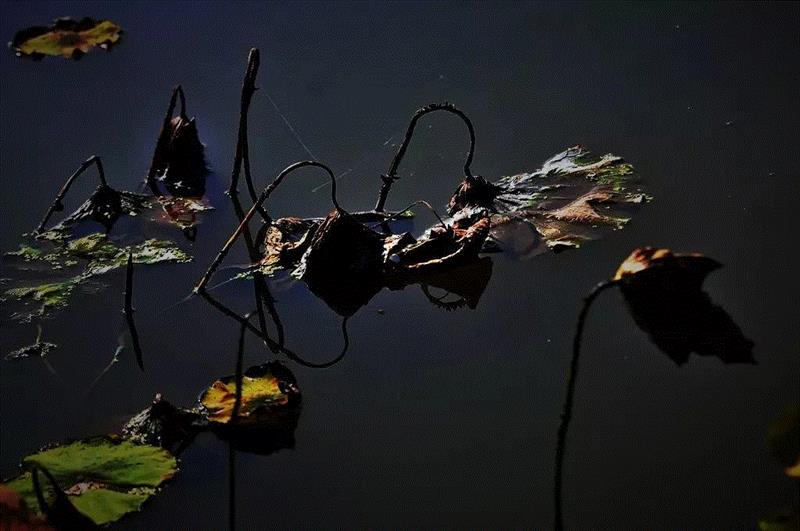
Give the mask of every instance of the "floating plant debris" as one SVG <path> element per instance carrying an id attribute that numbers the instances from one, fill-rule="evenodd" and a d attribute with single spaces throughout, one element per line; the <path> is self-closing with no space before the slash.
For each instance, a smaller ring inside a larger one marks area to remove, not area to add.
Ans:
<path id="1" fill-rule="evenodd" d="M 180 84 L 174 88 L 157 141 L 156 146 L 146 181 L 155 196 L 162 196 L 157 183 L 162 182 L 167 190 L 172 196 L 201 198 L 205 193 L 205 181 L 208 172 L 204 157 L 204 148 L 199 139 L 195 118 L 189 118 L 186 113 L 185 96 Z M 178 115 L 173 117 L 178 97 L 180 98 L 180 110 Z"/>
<path id="2" fill-rule="evenodd" d="M 117 520 L 126 514 L 138 511 L 145 501 L 157 493 L 158 488 L 177 473 L 176 459 L 166 450 L 153 446 L 137 444 L 111 437 L 102 436 L 77 441 L 52 447 L 26 457 L 22 461 L 23 474 L 6 482 L 5 486 L 21 495 L 28 509 L 39 506 L 34 485 L 35 470 L 40 467 L 49 473 L 58 487 L 77 510 L 98 525 L 106 524 Z M 54 485 L 46 485 L 41 489 L 47 504 L 52 504 L 57 497 Z"/>
<path id="3" fill-rule="evenodd" d="M 37 336 L 33 344 L 21 348 L 13 351 L 4 357 L 7 360 L 19 360 L 31 357 L 44 357 L 48 355 L 50 351 L 56 349 L 57 345 L 53 343 L 42 341 L 43 330 L 41 325 L 37 325 Z"/>
<path id="4" fill-rule="evenodd" d="M 489 185 L 473 185 L 467 177 L 451 199 L 448 210 L 454 216 L 479 208 L 486 208 L 492 212 L 492 243 L 516 256 L 529 257 L 548 250 L 558 251 L 579 247 L 585 242 L 599 237 L 611 230 L 622 229 L 628 222 L 633 212 L 643 203 L 650 199 L 642 190 L 632 166 L 619 157 L 610 154 L 594 157 L 581 147 L 572 147 L 552 157 L 537 171 L 503 178 Z M 480 192 L 471 191 L 477 186 Z"/>
<path id="5" fill-rule="evenodd" d="M 465 215 L 447 225 L 443 222 L 427 232 L 418 240 L 408 233 L 401 235 L 381 234 L 364 225 L 339 206 L 336 197 L 335 177 L 329 167 L 315 161 L 303 161 L 288 166 L 267 186 L 212 262 L 194 290 L 202 292 L 238 238 L 244 233 L 246 241 L 249 235 L 248 224 L 257 212 L 264 212 L 262 205 L 291 172 L 304 167 L 317 167 L 325 170 L 331 180 L 331 198 L 335 209 L 320 224 L 294 218 L 277 220 L 275 230 L 270 230 L 270 221 L 254 244 L 258 249 L 263 245 L 262 273 L 271 274 L 281 269 L 289 269 L 294 277 L 301 279 L 339 314 L 347 316 L 359 308 L 384 286 L 416 283 L 419 276 L 475 261 L 489 232 L 490 222 L 483 212 L 473 212 L 471 217 Z M 300 238 L 286 238 L 290 231 L 296 234 L 306 231 Z M 419 203 L 431 207 L 425 201 Z"/>
<path id="6" fill-rule="evenodd" d="M 16 315 L 19 320 L 30 321 L 33 316 L 45 317 L 53 310 L 65 307 L 69 297 L 78 285 L 116 269 L 126 266 L 130 254 L 134 263 L 141 264 L 153 264 L 169 262 L 180 263 L 191 261 L 191 257 L 172 242 L 153 239 L 130 246 L 119 246 L 102 233 L 94 233 L 77 239 L 56 243 L 48 241 L 39 242 L 36 248 L 25 244 L 19 250 L 6 255 L 23 261 L 17 267 L 24 270 L 43 264 L 59 273 L 69 273 L 69 278 L 32 285 L 24 285 L 5 290 L 3 297 L 38 304 L 39 308 L 31 312 L 23 312 Z"/>
<path id="7" fill-rule="evenodd" d="M 93 48 L 98 47 L 109 51 L 120 39 L 123 31 L 120 26 L 109 20 L 96 20 L 88 17 L 77 20 L 66 17 L 56 19 L 50 27 L 38 26 L 27 28 L 16 33 L 9 46 L 19 56 L 26 56 L 35 59 L 40 59 L 46 56 L 60 56 L 70 59 L 79 59 Z"/>
<path id="8" fill-rule="evenodd" d="M 101 158 L 94 154 L 81 164 L 78 168 L 66 181 L 57 194 L 34 233 L 39 239 L 62 240 L 67 238 L 72 227 L 85 220 L 91 220 L 101 224 L 109 232 L 118 219 L 123 215 L 136 216 L 147 206 L 147 197 L 129 192 L 115 190 L 107 184 Z M 46 230 L 46 225 L 54 212 L 59 212 L 64 210 L 63 200 L 75 180 L 80 176 L 92 165 L 96 167 L 100 184 L 82 205 L 53 228 Z"/>
<path id="9" fill-rule="evenodd" d="M 463 169 L 465 176 L 449 201 L 448 212 L 452 217 L 471 216 L 478 210 L 488 210 L 491 215 L 491 247 L 497 247 L 518 257 L 528 257 L 549 250 L 557 251 L 579 247 L 583 242 L 598 238 L 606 232 L 624 227 L 635 207 L 651 199 L 640 187 L 632 165 L 617 156 L 609 154 L 596 157 L 580 146 L 570 148 L 550 158 L 539 170 L 501 178 L 495 182 L 490 182 L 480 176 L 472 175 L 471 166 L 475 149 L 475 133 L 473 125 L 465 113 L 450 103 L 428 105 L 415 112 L 407 129 L 404 140 L 398 149 L 386 174 L 381 176 L 382 182 L 375 210 L 382 213 L 391 187 L 398 178 L 398 168 L 409 146 L 418 121 L 422 116 L 437 111 L 444 111 L 458 116 L 467 126 L 470 143 Z"/>
<path id="10" fill-rule="evenodd" d="M 130 419 L 121 430 L 122 437 L 138 444 L 145 444 L 170 449 L 177 443 L 181 443 L 190 438 L 196 430 L 200 415 L 193 411 L 176 407 L 163 398 L 161 394 L 157 394 L 151 405 Z"/>
<path id="11" fill-rule="evenodd" d="M 240 408 L 234 418 L 234 409 L 236 402 L 237 388 L 235 375 L 220 378 L 201 394 L 200 403 L 207 418 L 213 424 L 229 424 L 239 426 L 251 426 L 281 422 L 288 415 L 293 415 L 292 411 L 300 405 L 301 397 L 295 377 L 286 367 L 279 362 L 275 361 L 247 369 L 242 375 Z"/>

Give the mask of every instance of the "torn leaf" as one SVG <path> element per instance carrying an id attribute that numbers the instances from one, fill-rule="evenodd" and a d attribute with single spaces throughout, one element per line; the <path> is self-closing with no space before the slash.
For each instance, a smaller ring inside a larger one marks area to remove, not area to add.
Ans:
<path id="1" fill-rule="evenodd" d="M 99 525 L 110 523 L 131 512 L 138 511 L 143 503 L 157 492 L 158 487 L 174 476 L 177 471 L 176 459 L 167 451 L 153 446 L 135 444 L 129 441 L 122 441 L 109 437 L 95 437 L 52 447 L 24 458 L 22 463 L 23 473 L 4 485 L 20 494 L 28 507 L 38 507 L 32 479 L 32 468 L 39 466 L 48 471 L 76 509 Z M 54 486 L 46 484 L 43 489 L 45 500 L 51 504 L 56 497 Z"/>
<path id="2" fill-rule="evenodd" d="M 98 21 L 87 17 L 79 20 L 66 17 L 56 19 L 50 27 L 37 26 L 18 31 L 9 45 L 15 52 L 17 56 L 26 56 L 36 59 L 40 59 L 45 56 L 60 56 L 70 59 L 78 59 L 93 48 L 98 47 L 108 50 L 120 40 L 123 28 L 109 20 L 102 20 Z"/>
<path id="3" fill-rule="evenodd" d="M 547 160 L 539 170 L 502 178 L 492 184 L 479 177 L 467 177 L 459 186 L 450 201 L 448 211 L 452 216 L 487 208 L 491 213 L 491 243 L 517 257 L 529 257 L 549 250 L 558 251 L 578 247 L 584 242 L 600 237 L 607 232 L 623 228 L 639 205 L 650 199 L 640 187 L 632 165 L 624 162 L 621 157 L 608 154 L 595 158 L 581 146 L 575 146 Z"/>

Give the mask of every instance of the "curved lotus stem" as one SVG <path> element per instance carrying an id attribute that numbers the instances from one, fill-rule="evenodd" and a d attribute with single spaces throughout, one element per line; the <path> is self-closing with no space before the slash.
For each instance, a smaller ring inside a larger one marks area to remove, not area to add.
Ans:
<path id="1" fill-rule="evenodd" d="M 473 178 L 470 167 L 474 156 L 475 140 L 475 134 L 473 124 L 463 111 L 451 104 L 446 102 L 439 104 L 434 103 L 417 110 L 413 116 L 406 132 L 403 142 L 394 157 L 386 174 L 381 176 L 383 182 L 381 187 L 376 205 L 375 210 L 379 212 L 383 212 L 388 194 L 394 181 L 398 179 L 396 172 L 407 150 L 412 138 L 417 123 L 422 116 L 435 111 L 445 111 L 456 115 L 463 120 L 468 129 L 470 140 L 470 147 L 463 167 L 466 178 Z"/>
<path id="2" fill-rule="evenodd" d="M 285 177 L 292 172 L 298 169 L 311 166 L 323 169 L 329 175 L 331 182 L 331 199 L 336 210 L 340 213 L 347 214 L 339 205 L 336 196 L 336 181 L 335 176 L 331 169 L 326 165 L 316 161 L 299 161 L 283 169 L 273 181 L 264 190 L 244 217 L 240 224 L 225 244 L 220 250 L 208 269 L 194 289 L 195 293 L 202 291 L 233 245 L 245 229 L 252 218 L 261 206 L 266 200 L 282 182 Z"/>
<path id="3" fill-rule="evenodd" d="M 250 171 L 248 136 L 248 112 L 252 97 L 256 89 L 255 83 L 260 63 L 260 51 L 256 48 L 252 48 L 249 53 L 246 69 L 241 92 L 239 127 L 233 167 L 231 175 L 231 180 L 228 191 L 229 195 L 233 196 L 237 194 L 237 187 L 241 168 L 244 163 L 245 177 L 251 199 L 255 202 L 257 198 L 252 182 Z"/>
<path id="4" fill-rule="evenodd" d="M 100 157 L 96 155 L 92 155 L 78 167 L 78 168 L 67 180 L 61 188 L 39 225 L 34 232 L 38 234 L 44 231 L 47 223 L 54 212 L 63 210 L 64 208 L 62 201 L 73 183 L 81 174 L 93 164 L 96 166 L 100 182 L 102 186 L 108 186 L 106 180 L 102 163 Z"/>
<path id="5" fill-rule="evenodd" d="M 596 298 L 604 291 L 617 285 L 618 281 L 606 281 L 596 285 L 584 301 L 578 320 L 575 335 L 573 341 L 573 354 L 569 369 L 565 401 L 563 405 L 557 439 L 556 459 L 554 476 L 555 529 L 559 531 L 563 530 L 562 495 L 562 486 L 563 466 L 566 449 L 567 434 L 572 415 L 573 400 L 579 365 L 579 361 L 582 333 L 590 307 Z"/>
<path id="6" fill-rule="evenodd" d="M 327 368 L 337 363 L 343 359 L 349 347 L 349 338 L 346 327 L 348 318 L 343 318 L 342 327 L 344 342 L 343 348 L 339 355 L 330 361 L 321 363 L 308 362 L 295 352 L 278 343 L 273 340 L 263 331 L 251 323 L 249 319 L 246 319 L 213 297 L 207 291 L 203 290 L 198 293 L 204 298 L 207 302 L 227 316 L 239 322 L 242 326 L 255 335 L 260 338 L 275 352 L 281 352 L 293 361 L 306 367 L 313 368 Z"/>
<path id="7" fill-rule="evenodd" d="M 409 204 L 402 209 L 397 211 L 395 214 L 387 215 L 385 219 L 376 225 L 373 225 L 373 229 L 376 226 L 381 225 L 389 221 L 396 219 L 401 216 L 407 211 L 417 205 L 423 205 L 435 216 L 443 228 L 447 229 L 447 226 L 436 210 L 428 201 L 422 200 L 418 200 Z"/>
<path id="8" fill-rule="evenodd" d="M 159 146 L 168 141 L 167 135 L 170 135 L 170 125 L 178 98 L 180 98 L 180 116 L 182 120 L 187 121 L 188 117 L 186 111 L 186 106 L 185 95 L 181 85 L 177 84 L 173 89 L 169 104 L 162 123 L 162 126 L 148 173 L 146 177 L 146 183 L 154 195 L 161 195 L 156 182 L 156 177 L 157 167 L 156 169 L 157 156 L 159 152 Z"/>

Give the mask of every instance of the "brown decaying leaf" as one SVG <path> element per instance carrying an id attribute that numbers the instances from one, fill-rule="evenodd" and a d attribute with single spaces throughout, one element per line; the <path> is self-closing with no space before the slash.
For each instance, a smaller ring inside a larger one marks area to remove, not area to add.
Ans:
<path id="1" fill-rule="evenodd" d="M 692 352 L 705 356 L 715 356 L 725 363 L 755 363 L 752 352 L 753 342 L 743 335 L 742 331 L 724 309 L 712 302 L 708 294 L 702 290 L 702 282 L 709 273 L 722 266 L 719 262 L 697 253 L 681 254 L 665 249 L 645 247 L 633 251 L 616 272 L 614 280 L 619 285 L 632 316 L 639 327 L 649 335 L 652 341 L 678 365 L 685 363 Z"/>

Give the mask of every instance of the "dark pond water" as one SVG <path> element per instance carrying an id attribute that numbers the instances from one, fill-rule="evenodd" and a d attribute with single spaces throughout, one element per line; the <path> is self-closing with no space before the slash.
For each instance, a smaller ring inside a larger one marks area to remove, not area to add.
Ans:
<path id="1" fill-rule="evenodd" d="M 32 230 L 63 179 L 90 154 L 102 155 L 111 185 L 134 190 L 145 174 L 171 86 L 181 82 L 207 148 L 217 209 L 200 228 L 196 243 L 178 240 L 196 256 L 192 263 L 138 268 L 136 302 L 147 371 L 140 372 L 129 349 L 89 394 L 90 384 L 111 359 L 121 324 L 122 273 L 107 275 L 108 290 L 75 298 L 69 309 L 44 323 L 45 338 L 61 346 L 48 357 L 57 378 L 38 359 L 1 363 L 0 474 L 12 475 L 21 457 L 50 442 L 116 430 L 159 391 L 176 404 L 192 404 L 209 381 L 234 371 L 238 326 L 198 298 L 162 312 L 186 296 L 236 221 L 219 192 L 227 183 L 234 148 L 241 78 L 248 47 L 261 48 L 262 66 L 250 120 L 253 171 L 261 184 L 290 162 L 309 157 L 266 98 L 270 96 L 313 154 L 341 173 L 339 198 L 345 208 L 370 208 L 397 139 L 414 109 L 432 101 L 452 100 L 469 113 L 478 133 L 474 171 L 491 178 L 536 168 L 548 157 L 574 144 L 622 155 L 636 166 L 654 198 L 625 229 L 575 251 L 517 262 L 494 254 L 492 276 L 476 310 L 445 311 L 430 304 L 418 287 L 381 292 L 349 320 L 350 349 L 343 360 L 326 371 L 289 364 L 305 395 L 294 448 L 268 455 L 235 454 L 235 523 L 239 529 L 551 528 L 553 522 L 553 457 L 575 322 L 582 297 L 637 246 L 652 245 L 708 254 L 726 265 L 707 279 L 706 288 L 754 342 L 757 365 L 730 365 L 695 355 L 679 368 L 638 330 L 616 291 L 600 297 L 588 320 L 564 474 L 564 512 L 567 529 L 752 529 L 760 517 L 797 504 L 797 486 L 785 477 L 765 445 L 766 426 L 800 393 L 800 295 L 797 272 L 797 133 L 800 122 L 799 6 L 792 4 L 390 4 L 129 3 L 3 3 L 0 36 L 65 15 L 107 17 L 125 27 L 124 41 L 111 53 L 93 52 L 77 63 L 51 58 L 38 63 L 0 54 L 2 160 L 0 164 L 1 248 L 15 249 L 21 233 Z M 180 475 L 140 513 L 119 523 L 123 529 L 222 529 L 230 521 L 228 445 L 207 433 L 182 454 Z M 425 121 L 388 203 L 396 208 L 422 196 L 441 207 L 457 183 L 466 134 L 452 118 L 435 116 Z M 301 284 L 282 280 L 271 284 L 291 348 L 314 360 L 329 359 L 340 351 L 341 319 Z M 309 171 L 280 189 L 271 205 L 276 214 L 323 215 L 330 207 L 322 175 Z M 3 354 L 32 341 L 36 327 L 4 321 L 0 343 Z M 251 311 L 252 289 L 245 283 L 231 283 L 214 292 L 237 312 Z M 251 337 L 247 348 L 246 366 L 275 357 Z M 413 225 L 418 232 L 433 220 L 422 212 Z M 246 262 L 243 248 L 229 262 Z"/>

